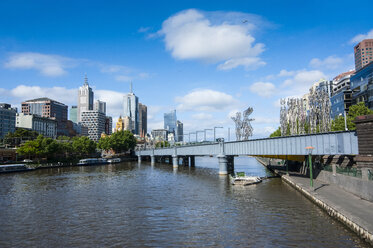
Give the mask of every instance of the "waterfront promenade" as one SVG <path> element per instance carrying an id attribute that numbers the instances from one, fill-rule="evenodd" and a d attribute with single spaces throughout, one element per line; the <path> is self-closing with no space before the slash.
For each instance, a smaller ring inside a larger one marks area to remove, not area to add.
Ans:
<path id="1" fill-rule="evenodd" d="M 291 174 L 289 175 L 282 175 L 283 180 L 301 192 L 312 201 L 325 210 L 326 210 L 329 215 L 337 219 L 345 224 L 360 236 L 373 245 L 373 202 L 365 200 L 346 191 L 335 185 L 327 183 L 317 179 L 314 180 L 314 190 L 310 189 L 310 178 Z"/>

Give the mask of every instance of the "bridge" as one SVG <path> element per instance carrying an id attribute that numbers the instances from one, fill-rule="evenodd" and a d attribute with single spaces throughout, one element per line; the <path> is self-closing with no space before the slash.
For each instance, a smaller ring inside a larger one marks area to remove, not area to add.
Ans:
<path id="1" fill-rule="evenodd" d="M 214 156 L 218 158 L 219 168 L 219 174 L 228 174 L 228 170 L 234 167 L 234 156 L 244 155 L 245 156 L 257 156 L 292 160 L 303 161 L 306 155 L 310 154 L 306 147 L 313 147 L 312 155 L 355 155 L 359 154 L 358 147 L 358 139 L 355 131 L 347 132 L 335 132 L 318 134 L 314 134 L 269 138 L 230 142 L 217 142 L 213 143 L 179 146 L 152 149 L 138 150 L 135 152 L 138 157 L 138 161 L 141 162 L 142 158 L 150 158 L 152 165 L 157 160 L 172 162 L 174 167 L 178 167 L 180 158 L 183 164 L 194 166 L 195 162 L 195 156 Z"/>

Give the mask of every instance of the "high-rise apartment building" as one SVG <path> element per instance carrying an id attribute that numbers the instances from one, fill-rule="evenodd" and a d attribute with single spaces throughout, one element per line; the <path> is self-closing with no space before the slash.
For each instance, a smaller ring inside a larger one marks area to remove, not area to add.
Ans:
<path id="1" fill-rule="evenodd" d="M 351 76 L 350 81 L 350 87 L 352 91 L 352 104 L 356 104 L 360 102 L 364 102 L 367 107 L 373 110 L 373 63 L 371 63 L 361 69 Z"/>
<path id="2" fill-rule="evenodd" d="M 143 104 L 139 103 L 139 133 L 141 137 L 145 137 L 147 133 L 147 106 Z"/>
<path id="3" fill-rule="evenodd" d="M 4 138 L 4 136 L 10 132 L 15 132 L 16 118 L 17 109 L 15 108 L 11 108 L 11 105 L 9 104 L 4 103 L 0 103 L 0 138 Z"/>
<path id="4" fill-rule="evenodd" d="M 57 136 L 64 135 L 68 135 L 67 128 L 67 120 L 68 106 L 64 104 L 54 100 L 45 97 L 43 98 L 39 98 L 22 102 L 22 112 L 26 115 L 31 115 L 29 114 L 37 115 L 42 117 L 53 118 L 57 121 Z"/>
<path id="5" fill-rule="evenodd" d="M 101 100 L 96 100 L 94 103 L 94 109 L 95 111 L 99 111 L 105 114 L 106 114 L 106 102 L 100 101 Z"/>
<path id="6" fill-rule="evenodd" d="M 350 89 L 350 81 L 351 75 L 353 75 L 355 71 L 349 71 L 340 74 L 333 79 L 333 90 L 331 98 L 330 96 L 331 108 L 331 112 L 330 114 L 332 119 L 336 118 L 340 115 L 344 115 L 344 112 L 348 113 L 349 107 L 351 106 L 352 102 L 352 92 Z"/>
<path id="7" fill-rule="evenodd" d="M 138 98 L 132 91 L 132 85 L 131 83 L 130 93 L 126 94 L 123 99 L 123 107 L 124 113 L 123 117 L 129 117 L 131 120 L 131 130 L 133 134 L 139 134 L 139 109 Z"/>
<path id="8" fill-rule="evenodd" d="M 88 137 L 92 140 L 97 142 L 100 138 L 102 133 L 105 133 L 106 117 L 102 112 L 98 111 L 90 110 L 85 111 L 81 112 L 81 122 L 82 126 L 84 126 L 88 128 Z"/>
<path id="9" fill-rule="evenodd" d="M 78 123 L 77 112 L 77 106 L 71 106 L 71 107 L 69 111 L 69 120 L 75 123 Z"/>
<path id="10" fill-rule="evenodd" d="M 361 69 L 365 66 L 373 61 L 373 39 L 365 39 L 359 43 L 354 47 L 355 63 L 355 70 L 357 71 Z"/>
<path id="11" fill-rule="evenodd" d="M 93 106 L 94 94 L 92 90 L 93 89 L 89 87 L 88 80 L 87 76 L 85 76 L 85 80 L 84 85 L 79 88 L 78 97 L 78 103 L 77 118 L 78 122 L 81 122 L 82 120 L 81 116 L 83 111 L 93 110 Z"/>
<path id="12" fill-rule="evenodd" d="M 176 114 L 176 110 L 174 110 L 168 113 L 164 113 L 164 129 L 168 130 L 168 132 L 173 132 L 175 135 L 176 129 L 176 125 L 177 119 Z"/>

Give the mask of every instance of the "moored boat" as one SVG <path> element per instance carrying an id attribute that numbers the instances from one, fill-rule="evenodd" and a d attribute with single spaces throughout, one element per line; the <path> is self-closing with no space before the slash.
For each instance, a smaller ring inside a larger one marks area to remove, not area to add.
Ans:
<path id="1" fill-rule="evenodd" d="M 121 161 L 121 159 L 119 158 L 114 158 L 112 159 L 108 159 L 107 162 L 111 164 L 114 163 L 120 163 Z"/>
<path id="2" fill-rule="evenodd" d="M 0 173 L 10 172 L 14 172 L 25 171 L 31 170 L 33 169 L 29 168 L 24 164 L 12 164 L 8 165 L 0 165 Z"/>
<path id="3" fill-rule="evenodd" d="M 233 175 L 234 176 L 230 175 L 231 183 L 234 185 L 243 185 L 243 186 L 255 184 L 262 182 L 262 180 L 260 177 L 254 176 L 248 176 L 243 172 L 237 172 Z"/>
<path id="4" fill-rule="evenodd" d="M 106 159 L 100 158 L 88 158 L 84 159 L 81 159 L 77 165 L 95 165 L 106 164 L 108 163 Z"/>

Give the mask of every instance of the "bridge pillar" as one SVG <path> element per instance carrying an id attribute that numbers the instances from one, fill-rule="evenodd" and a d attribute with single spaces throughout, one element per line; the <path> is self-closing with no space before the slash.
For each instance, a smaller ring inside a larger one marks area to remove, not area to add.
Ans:
<path id="1" fill-rule="evenodd" d="M 227 158 L 227 172 L 229 173 L 233 173 L 234 171 L 234 156 L 226 156 Z"/>
<path id="2" fill-rule="evenodd" d="M 141 155 L 139 155 L 138 158 L 138 163 L 141 163 Z"/>
<path id="3" fill-rule="evenodd" d="M 189 166 L 189 157 L 188 156 L 184 156 L 183 158 L 182 156 L 182 164 L 185 166 Z"/>
<path id="4" fill-rule="evenodd" d="M 227 175 L 228 173 L 228 165 L 227 156 L 223 155 L 219 155 L 217 156 L 219 163 L 219 175 Z"/>
<path id="5" fill-rule="evenodd" d="M 190 165 L 191 167 L 195 167 L 195 156 L 190 156 Z"/>
<path id="6" fill-rule="evenodd" d="M 151 165 L 154 165 L 155 163 L 155 156 L 153 155 L 151 156 L 150 157 L 151 161 Z"/>
<path id="7" fill-rule="evenodd" d="M 179 157 L 177 155 L 173 155 L 172 158 L 173 166 L 174 168 L 178 168 Z"/>

